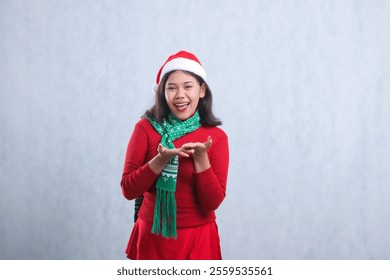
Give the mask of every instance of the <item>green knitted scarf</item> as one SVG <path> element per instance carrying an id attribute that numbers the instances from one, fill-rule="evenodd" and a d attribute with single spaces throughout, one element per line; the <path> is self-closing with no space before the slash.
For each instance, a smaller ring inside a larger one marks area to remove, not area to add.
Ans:
<path id="1" fill-rule="evenodd" d="M 154 211 L 154 219 L 152 229 L 152 233 L 168 238 L 172 237 L 177 238 L 176 225 L 176 203 L 174 194 L 176 190 L 178 167 L 178 156 L 174 156 L 166 165 L 159 176 L 156 183 L 156 199 Z M 162 136 L 161 143 L 166 148 L 171 149 L 175 148 L 173 141 L 185 135 L 186 134 L 194 131 L 200 127 L 200 117 L 197 110 L 194 115 L 185 121 L 182 121 L 172 114 L 169 115 L 168 120 L 164 119 L 162 123 L 156 121 L 152 119 L 148 118 L 149 121 L 156 131 Z"/>

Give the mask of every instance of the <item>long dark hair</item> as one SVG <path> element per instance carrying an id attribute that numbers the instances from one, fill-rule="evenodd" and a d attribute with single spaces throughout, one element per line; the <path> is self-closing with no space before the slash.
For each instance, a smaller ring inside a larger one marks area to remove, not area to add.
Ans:
<path id="1" fill-rule="evenodd" d="M 212 93 L 209 87 L 205 81 L 199 76 L 189 71 L 179 70 L 194 77 L 200 85 L 205 84 L 206 88 L 205 96 L 203 98 L 199 99 L 198 110 L 201 120 L 201 125 L 213 126 L 217 126 L 223 124 L 214 114 L 212 110 Z M 141 116 L 153 119 L 159 122 L 161 122 L 169 117 L 170 111 L 165 98 L 165 86 L 166 82 L 171 74 L 178 70 L 174 70 L 165 74 L 161 80 L 159 84 L 155 98 L 155 104 L 149 109 Z"/>

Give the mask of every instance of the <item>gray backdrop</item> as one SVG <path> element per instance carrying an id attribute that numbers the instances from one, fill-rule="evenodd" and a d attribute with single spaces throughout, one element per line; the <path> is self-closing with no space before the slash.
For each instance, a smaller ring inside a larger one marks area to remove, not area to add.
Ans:
<path id="1" fill-rule="evenodd" d="M 390 259 L 390 143 L 390 1 L 325 0 L 313 1 L 261 1 L 255 0 L 233 1 L 156 1 L 0 0 L 0 235 L 0 259 L 125 259 L 124 251 L 132 226 L 133 204 L 121 196 L 120 182 L 126 148 L 134 126 L 145 109 L 153 104 L 152 88 L 157 71 L 168 55 L 183 49 L 196 53 L 206 69 L 215 101 L 215 112 L 224 122 L 223 129 L 229 134 L 231 157 L 227 197 L 217 213 L 224 258 L 229 259 Z"/>

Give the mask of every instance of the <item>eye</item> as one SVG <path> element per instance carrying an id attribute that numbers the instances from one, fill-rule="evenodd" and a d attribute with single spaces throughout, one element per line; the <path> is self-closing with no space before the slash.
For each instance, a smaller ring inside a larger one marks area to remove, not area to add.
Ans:
<path id="1" fill-rule="evenodd" d="M 186 84 L 185 89 L 191 89 L 192 87 L 192 85 L 187 85 Z"/>
<path id="2" fill-rule="evenodd" d="M 175 87 L 171 86 L 168 86 L 167 89 L 169 91 L 175 90 Z"/>

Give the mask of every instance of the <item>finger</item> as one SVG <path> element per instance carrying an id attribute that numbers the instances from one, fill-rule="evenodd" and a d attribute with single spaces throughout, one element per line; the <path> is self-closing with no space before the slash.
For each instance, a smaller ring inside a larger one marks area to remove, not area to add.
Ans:
<path id="1" fill-rule="evenodd" d="M 188 142 L 190 143 L 183 144 L 182 147 L 184 149 L 190 149 L 194 148 L 195 144 L 196 143 Z"/>
<path id="2" fill-rule="evenodd" d="M 184 149 L 183 152 L 185 152 L 187 154 L 194 154 L 195 153 L 195 149 Z"/>
<path id="3" fill-rule="evenodd" d="M 204 143 L 207 148 L 209 148 L 212 144 L 212 140 L 211 136 L 208 136 L 207 142 Z"/>
<path id="4" fill-rule="evenodd" d="M 178 155 L 181 156 L 185 157 L 189 157 L 189 154 L 188 153 L 178 149 Z"/>
<path id="5" fill-rule="evenodd" d="M 186 147 L 182 148 L 182 152 L 183 151 L 187 153 L 193 153 L 196 147 L 197 146 L 192 146 L 194 147 Z"/>

